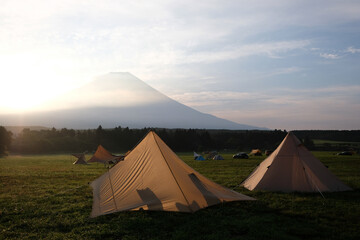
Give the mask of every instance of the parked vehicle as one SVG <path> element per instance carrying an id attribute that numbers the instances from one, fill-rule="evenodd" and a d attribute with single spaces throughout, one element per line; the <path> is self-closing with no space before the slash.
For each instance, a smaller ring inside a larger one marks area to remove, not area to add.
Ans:
<path id="1" fill-rule="evenodd" d="M 241 152 L 239 153 L 238 153 L 234 155 L 233 154 L 233 159 L 248 159 L 249 157 L 246 153 L 242 152 Z"/>
<path id="2" fill-rule="evenodd" d="M 349 151 L 346 151 L 342 152 L 336 154 L 338 155 L 353 155 L 353 153 Z"/>

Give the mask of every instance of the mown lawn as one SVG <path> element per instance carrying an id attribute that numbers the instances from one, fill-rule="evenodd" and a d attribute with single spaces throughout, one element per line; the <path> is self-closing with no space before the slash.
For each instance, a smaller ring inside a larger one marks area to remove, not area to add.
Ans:
<path id="1" fill-rule="evenodd" d="M 223 154 L 226 160 L 192 161 L 192 154 L 180 153 L 179 156 L 187 163 L 205 176 L 222 185 L 255 198 L 258 200 L 227 203 L 201 210 L 193 214 L 182 213 L 141 211 L 133 212 L 122 212 L 98 217 L 93 219 L 89 218 L 92 205 L 92 190 L 87 184 L 106 171 L 102 164 L 94 164 L 85 166 L 71 164 L 75 159 L 67 155 L 12 156 L 0 159 L 0 239 L 360 239 L 360 156 L 337 156 L 330 152 L 315 152 L 314 154 L 336 175 L 346 184 L 353 188 L 353 192 L 331 193 L 323 193 L 325 198 L 319 194 L 252 192 L 238 186 L 264 157 L 252 157 L 247 160 L 232 160 L 230 154 Z"/>

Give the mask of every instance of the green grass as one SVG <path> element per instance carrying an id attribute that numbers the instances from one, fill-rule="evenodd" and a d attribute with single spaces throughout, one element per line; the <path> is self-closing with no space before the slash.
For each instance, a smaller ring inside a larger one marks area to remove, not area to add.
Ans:
<path id="1" fill-rule="evenodd" d="M 355 142 L 339 141 L 327 140 L 317 139 L 313 139 L 314 144 L 322 144 L 326 143 L 335 144 L 360 144 L 360 142 Z"/>
<path id="2" fill-rule="evenodd" d="M 315 146 L 320 147 L 326 145 L 330 145 L 334 147 L 342 148 L 345 150 L 347 150 L 347 148 L 353 148 L 357 149 L 360 148 L 360 142 L 352 142 L 340 141 L 324 140 L 318 139 L 314 139 L 313 141 Z"/>
<path id="3" fill-rule="evenodd" d="M 148 211 L 122 212 L 98 217 L 93 219 L 89 218 L 92 205 L 92 190 L 87 184 L 106 171 L 102 164 L 94 164 L 85 166 L 71 164 L 75 159 L 67 155 L 12 156 L 0 159 L 0 239 L 360 239 L 360 156 L 338 156 L 330 152 L 315 152 L 316 156 L 336 175 L 345 183 L 355 190 L 351 192 L 333 193 L 324 193 L 325 200 L 320 194 L 262 192 L 258 191 L 251 192 L 239 186 L 240 182 L 266 157 L 253 157 L 249 159 L 233 160 L 230 154 L 224 154 L 225 160 L 196 161 L 192 160 L 192 154 L 178 154 L 184 161 L 199 172 L 216 182 L 257 199 L 257 201 L 233 202 L 210 207 L 192 214 L 168 212 L 152 212 Z"/>

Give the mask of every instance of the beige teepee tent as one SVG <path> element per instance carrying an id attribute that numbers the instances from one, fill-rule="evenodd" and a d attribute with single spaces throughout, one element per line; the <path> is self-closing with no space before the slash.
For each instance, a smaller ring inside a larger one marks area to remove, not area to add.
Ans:
<path id="1" fill-rule="evenodd" d="M 292 192 L 296 191 L 303 192 L 319 192 L 346 191 L 351 189 L 339 180 L 316 158 L 305 148 L 292 132 L 289 132 L 278 148 L 255 169 L 241 185 L 250 190 L 262 190 L 275 191 Z"/>
<path id="2" fill-rule="evenodd" d="M 122 156 L 116 156 L 112 154 L 108 151 L 101 145 L 99 145 L 96 151 L 92 157 L 88 160 L 88 163 L 92 162 L 107 163 L 112 162 L 116 162 L 122 159 Z"/>
<path id="3" fill-rule="evenodd" d="M 182 212 L 194 212 L 202 208 L 223 202 L 243 200 L 254 200 L 254 199 L 216 184 L 203 176 L 184 163 L 154 132 L 150 131 L 147 135 L 125 158 L 121 164 L 116 165 L 100 177 L 91 183 L 93 190 L 93 206 L 91 216 L 94 217 L 101 215 L 122 211 L 141 210 L 175 211 Z"/>
<path id="4" fill-rule="evenodd" d="M 72 163 L 74 164 L 89 164 L 86 162 L 85 155 L 84 153 L 75 153 L 71 155 L 75 157 L 78 159 L 74 162 Z"/>
<path id="5" fill-rule="evenodd" d="M 262 156 L 262 153 L 260 149 L 254 149 L 248 154 L 251 155 L 258 156 Z"/>

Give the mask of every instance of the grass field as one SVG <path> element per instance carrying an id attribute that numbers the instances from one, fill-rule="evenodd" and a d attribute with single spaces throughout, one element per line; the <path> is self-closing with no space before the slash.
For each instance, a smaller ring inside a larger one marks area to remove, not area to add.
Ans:
<path id="1" fill-rule="evenodd" d="M 325 146 L 325 145 L 329 146 L 336 147 L 345 151 L 346 150 L 350 148 L 355 149 L 360 149 L 360 142 L 352 142 L 338 141 L 324 140 L 318 139 L 314 139 L 313 141 L 315 146 L 318 147 Z"/>
<path id="2" fill-rule="evenodd" d="M 192 214 L 184 213 L 140 211 L 134 212 L 122 212 L 89 219 L 92 205 L 92 189 L 87 184 L 106 171 L 103 165 L 95 164 L 84 166 L 71 164 L 75 159 L 67 155 L 10 156 L 6 158 L 0 158 L 0 239 L 360 239 L 360 156 L 337 156 L 330 152 L 315 152 L 314 154 L 336 175 L 346 184 L 352 187 L 355 191 L 338 193 L 324 193 L 324 199 L 320 194 L 280 193 L 249 191 L 239 186 L 240 183 L 264 157 L 253 157 L 249 159 L 232 160 L 230 154 L 224 154 L 225 161 L 194 161 L 191 154 L 178 154 L 182 159 L 192 167 L 207 177 L 222 185 L 255 198 L 257 201 L 233 202 L 210 207 Z"/>
<path id="3" fill-rule="evenodd" d="M 360 143 L 360 142 L 354 142 L 338 141 L 327 140 L 317 139 L 313 139 L 314 144 L 322 144 L 326 143 L 335 144 L 341 144 L 345 145 L 346 144 L 350 144 L 359 145 Z"/>

